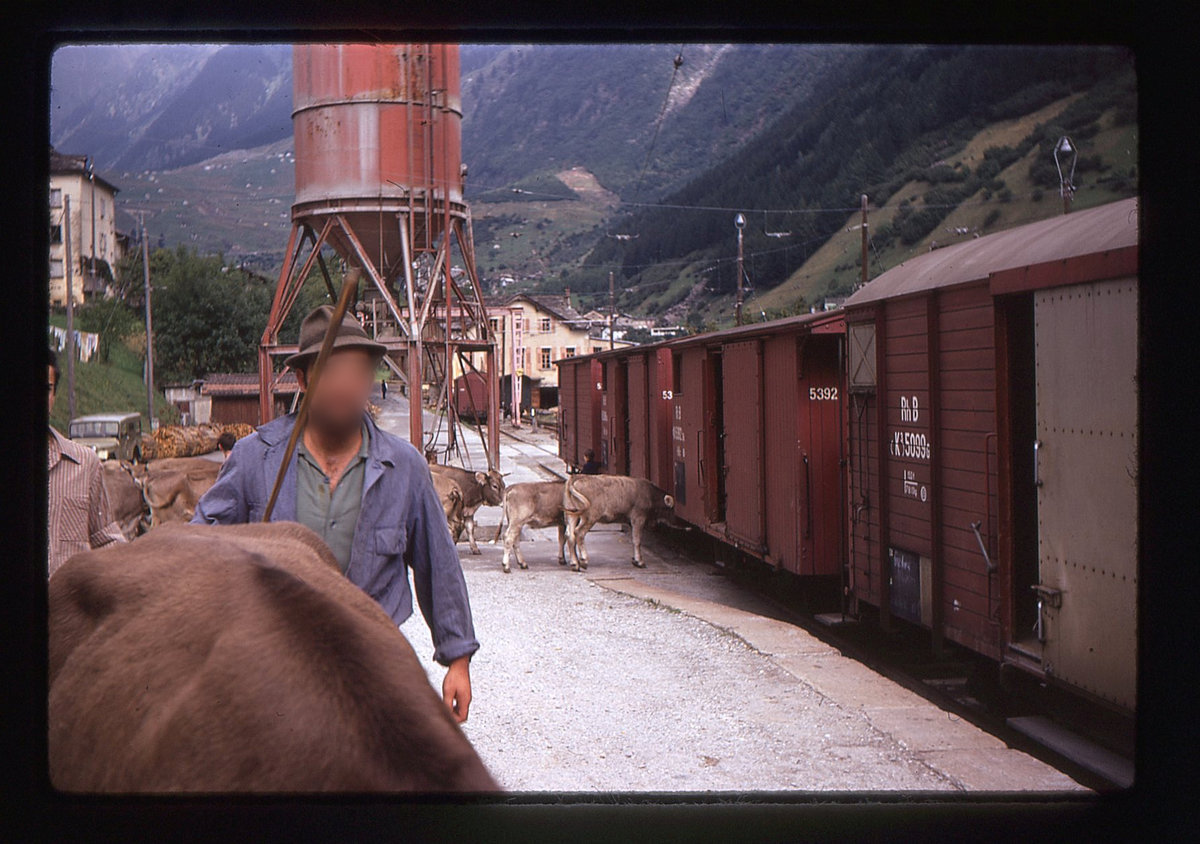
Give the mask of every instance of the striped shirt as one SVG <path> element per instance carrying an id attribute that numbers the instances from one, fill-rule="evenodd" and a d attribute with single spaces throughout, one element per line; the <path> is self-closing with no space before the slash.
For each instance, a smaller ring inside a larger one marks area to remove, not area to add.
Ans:
<path id="1" fill-rule="evenodd" d="M 101 462 L 93 451 L 67 439 L 50 427 L 48 434 L 48 512 L 47 516 L 48 538 L 47 561 L 49 575 L 53 575 L 62 563 L 75 554 L 90 549 L 126 541 L 112 516 L 104 483 Z"/>

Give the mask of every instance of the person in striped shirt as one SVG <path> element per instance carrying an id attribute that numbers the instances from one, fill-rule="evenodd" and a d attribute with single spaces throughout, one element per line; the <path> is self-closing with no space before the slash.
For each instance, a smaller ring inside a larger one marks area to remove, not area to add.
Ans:
<path id="1" fill-rule="evenodd" d="M 112 516 L 103 480 L 103 470 L 99 459 L 93 450 L 73 442 L 48 425 L 47 437 L 48 495 L 47 529 L 48 539 L 47 563 L 49 577 L 70 557 L 79 552 L 127 541 Z M 56 352 L 48 348 L 48 412 L 53 410 L 60 373 Z"/>

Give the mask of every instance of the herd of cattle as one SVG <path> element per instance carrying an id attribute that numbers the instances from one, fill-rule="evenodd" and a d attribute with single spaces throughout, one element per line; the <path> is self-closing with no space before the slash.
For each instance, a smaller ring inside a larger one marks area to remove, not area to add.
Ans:
<path id="1" fill-rule="evenodd" d="M 501 790 L 430 683 L 409 642 L 374 600 L 341 575 L 336 559 L 315 532 L 294 522 L 199 527 L 188 523 L 201 496 L 214 484 L 222 464 L 202 457 L 158 459 L 142 466 L 107 460 L 103 468 L 111 508 L 130 542 L 74 555 L 49 581 L 49 774 L 57 789 L 74 792 L 214 792 L 415 791 L 491 792 Z M 566 565 L 566 545 L 575 571 L 589 564 L 583 538 L 597 522 L 628 522 L 632 527 L 634 565 L 642 566 L 640 541 L 646 524 L 672 521 L 673 498 L 642 479 L 574 474 L 566 481 L 505 485 L 502 475 L 431 464 L 430 472 L 456 543 L 464 531 L 476 555 L 475 512 L 482 506 L 502 506 L 506 523 L 503 571 L 513 552 L 526 569 L 519 543 L 522 528 L 558 527 L 559 563 Z"/>
<path id="2" fill-rule="evenodd" d="M 510 559 L 514 554 L 521 569 L 528 568 L 520 549 L 521 529 L 558 527 L 558 563 L 566 565 L 568 547 L 572 571 L 587 569 L 589 557 L 584 543 L 588 531 L 597 523 L 628 523 L 631 527 L 634 565 L 642 568 L 641 541 L 644 527 L 658 523 L 675 524 L 672 512 L 675 500 L 645 479 L 622 476 L 573 474 L 565 481 L 527 482 L 506 486 L 501 474 L 493 468 L 485 473 L 431 463 L 430 469 L 447 518 L 448 526 L 456 542 L 465 528 L 472 555 L 481 553 L 476 542 L 474 513 L 483 505 L 502 506 L 504 515 L 492 542 L 504 536 L 503 572 L 510 573 Z"/>
<path id="3" fill-rule="evenodd" d="M 589 557 L 584 542 L 588 531 L 598 523 L 627 523 L 631 526 L 634 566 L 642 566 L 641 541 L 644 527 L 656 523 L 675 524 L 672 515 L 674 499 L 644 479 L 605 475 L 570 475 L 567 481 L 529 482 L 507 486 L 500 472 L 494 469 L 485 472 L 438 464 L 429 465 L 434 485 L 443 507 L 449 531 L 457 544 L 465 533 L 472 554 L 481 554 L 477 543 L 475 515 L 481 506 L 502 506 L 503 517 L 493 542 L 503 534 L 503 572 L 510 572 L 510 561 L 514 554 L 521 569 L 528 568 L 520 549 L 521 528 L 558 528 L 558 560 L 565 566 L 568 548 L 572 570 L 586 569 Z M 203 457 L 163 458 L 142 465 L 113 460 L 104 462 L 106 489 L 114 517 L 128 540 L 168 522 L 189 522 L 201 497 L 214 484 L 222 464 Z"/>

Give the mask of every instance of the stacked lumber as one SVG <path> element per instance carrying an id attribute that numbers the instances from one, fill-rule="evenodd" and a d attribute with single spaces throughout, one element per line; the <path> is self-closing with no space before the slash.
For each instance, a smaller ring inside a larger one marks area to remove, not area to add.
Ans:
<path id="1" fill-rule="evenodd" d="M 252 433 L 255 428 L 245 423 L 222 424 L 218 423 L 205 423 L 194 426 L 167 425 L 161 426 L 151 434 L 142 433 L 141 454 L 144 461 L 167 458 L 178 458 L 202 455 L 214 451 L 217 447 L 217 440 L 223 432 L 228 431 L 239 439 Z"/>

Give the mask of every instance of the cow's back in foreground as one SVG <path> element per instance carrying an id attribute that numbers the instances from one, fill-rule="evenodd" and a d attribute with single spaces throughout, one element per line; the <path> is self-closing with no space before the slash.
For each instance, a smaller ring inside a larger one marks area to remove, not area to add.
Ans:
<path id="1" fill-rule="evenodd" d="M 336 560 L 315 533 L 295 522 L 228 526 L 167 525 L 127 545 L 75 555 L 49 581 L 49 759 L 52 784 L 68 791 L 490 791 L 499 788 L 432 687 L 410 645 L 381 607 L 338 572 Z"/>

